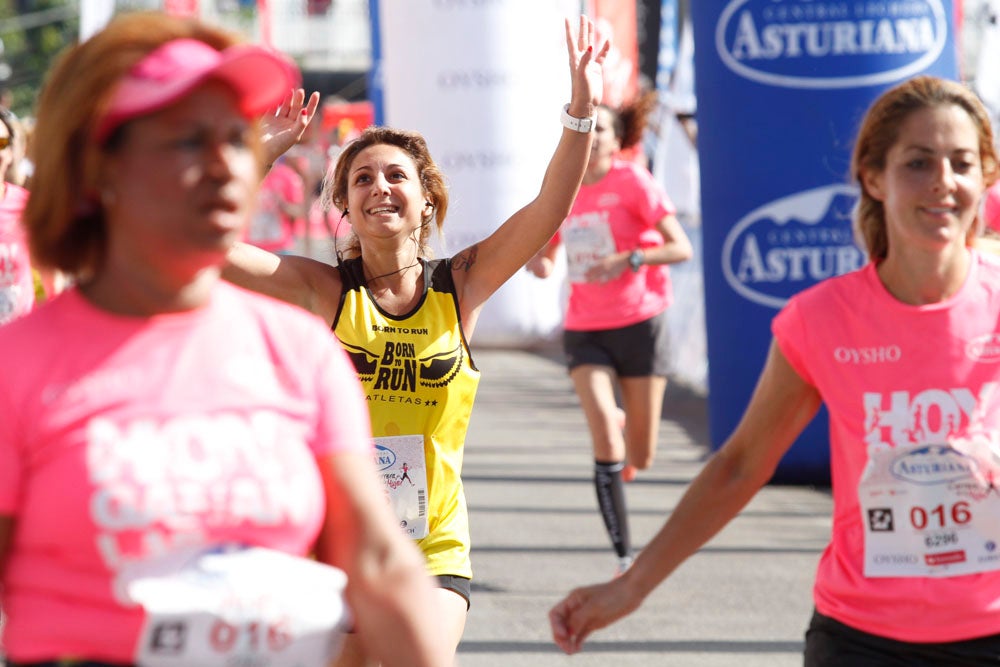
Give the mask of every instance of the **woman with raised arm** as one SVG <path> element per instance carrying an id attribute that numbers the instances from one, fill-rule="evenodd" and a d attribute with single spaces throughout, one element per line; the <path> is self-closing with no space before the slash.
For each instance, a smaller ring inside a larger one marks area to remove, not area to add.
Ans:
<path id="1" fill-rule="evenodd" d="M 380 127 L 368 128 L 339 155 L 326 194 L 354 232 L 346 247 L 337 249 L 342 261 L 337 267 L 303 257 L 277 256 L 240 243 L 232 250 L 224 276 L 234 282 L 307 308 L 330 325 L 353 360 L 367 395 L 373 433 L 385 483 L 403 530 L 421 546 L 430 573 L 438 579 L 443 610 L 436 620 L 448 631 L 447 648 L 454 652 L 462 636 L 469 604 L 471 575 L 469 527 L 461 476 L 464 440 L 479 377 L 468 348 L 481 310 L 487 299 L 547 242 L 568 213 L 581 182 L 590 149 L 594 111 L 603 94 L 602 64 L 610 45 L 596 46 L 593 22 L 582 16 L 577 31 L 568 20 L 565 27 L 572 87 L 571 101 L 563 111 L 564 130 L 544 177 L 537 197 L 506 220 L 491 236 L 447 259 L 428 260 L 431 227 L 443 225 L 449 200 L 443 177 L 419 133 Z M 363 664 L 365 657 L 359 650 L 353 660 L 346 657 L 355 644 L 349 637 L 344 664 Z M 415 486 L 402 483 L 403 465 Z"/>
<path id="2" fill-rule="evenodd" d="M 72 275 L 76 285 L 0 330 L 0 347 L 18 356 L 0 387 L 0 579 L 5 665 L 316 665 L 328 664 L 348 623 L 385 665 L 439 667 L 448 663 L 432 585 L 416 548 L 402 536 L 378 486 L 362 392 L 350 362 L 323 325 L 299 309 L 234 287 L 219 278 L 227 252 L 246 226 L 262 173 L 255 117 L 278 104 L 299 78 L 290 60 L 205 24 L 154 13 L 130 13 L 115 19 L 102 31 L 64 53 L 47 78 L 37 109 L 40 141 L 25 222 L 34 259 Z M 277 120 L 272 111 L 271 130 L 294 133 L 298 119 Z M 353 621 L 344 614 L 344 596 L 350 604 Z"/>
<path id="3" fill-rule="evenodd" d="M 555 642 L 568 653 L 577 652 L 592 632 L 636 610 L 650 592 L 728 523 L 770 478 L 779 460 L 824 403 L 829 411 L 834 510 L 831 542 L 820 559 L 814 587 L 814 613 L 806 635 L 805 666 L 992 665 L 1000 660 L 1000 498 L 1000 367 L 997 348 L 1000 332 L 1000 260 L 974 248 L 983 193 L 998 178 L 998 159 L 988 115 L 974 93 L 957 83 L 922 75 L 881 94 L 864 117 L 854 149 L 851 173 L 861 192 L 855 223 L 871 262 L 858 271 L 827 280 L 793 297 L 772 323 L 774 342 L 752 398 L 736 430 L 697 476 L 661 530 L 618 580 L 574 590 L 549 612 Z"/>

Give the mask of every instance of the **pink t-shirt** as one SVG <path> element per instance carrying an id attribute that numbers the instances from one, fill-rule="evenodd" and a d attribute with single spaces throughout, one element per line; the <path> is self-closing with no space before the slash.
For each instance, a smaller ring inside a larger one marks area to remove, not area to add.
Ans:
<path id="1" fill-rule="evenodd" d="M 73 288 L 0 330 L 0 348 L 18 351 L 17 368 L 0 383 L 0 514 L 14 517 L 15 528 L 2 583 L 2 603 L 7 616 L 3 642 L 9 659 L 28 662 L 70 656 L 122 663 L 133 662 L 144 614 L 140 608 L 123 606 L 113 591 L 124 564 L 154 557 L 179 546 L 233 543 L 265 547 L 300 556 L 308 554 L 324 518 L 325 499 L 316 459 L 317 455 L 371 452 L 368 412 L 353 367 L 320 320 L 291 306 L 220 283 L 206 308 L 146 318 L 116 316 L 94 307 Z"/>
<path id="2" fill-rule="evenodd" d="M 4 194 L 0 201 L 0 324 L 10 321 L 27 313 L 32 309 L 35 297 L 34 288 L 26 236 L 21 222 L 23 211 L 28 199 L 28 190 L 7 182 Z"/>
<path id="3" fill-rule="evenodd" d="M 945 302 L 924 306 L 903 305 L 886 291 L 872 263 L 855 272 L 826 281 L 793 297 L 773 321 L 772 329 L 781 351 L 801 377 L 818 389 L 829 412 L 834 509 L 832 538 L 820 561 L 813 595 L 817 611 L 863 631 L 908 642 L 946 642 L 1000 633 L 1000 570 L 953 576 L 940 569 L 932 576 L 866 576 L 866 561 L 886 563 L 891 568 L 938 566 L 934 552 L 965 561 L 965 551 L 949 546 L 972 513 L 991 531 L 997 520 L 995 500 L 988 495 L 997 463 L 971 464 L 960 454 L 942 454 L 951 446 L 961 451 L 975 441 L 996 442 L 1000 433 L 1000 259 L 973 253 L 970 273 L 962 290 Z M 906 540 L 914 520 L 923 528 L 940 522 L 943 530 L 926 534 L 928 550 L 916 557 L 902 549 L 866 552 L 866 539 Z M 874 469 L 871 456 L 896 457 L 892 475 L 885 476 L 885 495 L 867 485 Z M 920 508 L 920 492 L 960 498 L 952 506 Z M 995 544 L 976 542 L 986 553 L 978 562 L 994 561 Z M 905 508 L 894 516 L 879 508 L 901 504 Z M 863 498 L 874 498 L 874 508 L 862 504 Z M 976 475 L 965 475 L 965 469 L 977 469 Z"/>
<path id="4" fill-rule="evenodd" d="M 664 311 L 673 300 L 668 267 L 644 265 L 636 272 L 627 269 L 617 278 L 607 283 L 583 282 L 580 275 L 592 259 L 615 252 L 657 247 L 664 243 L 663 236 L 655 227 L 666 215 L 674 213 L 674 207 L 665 193 L 644 167 L 616 159 L 611 169 L 599 182 L 581 187 L 570 213 L 552 242 L 564 242 L 570 267 L 570 294 L 564 325 L 567 330 L 604 330 L 623 327 L 646 320 Z"/>
<path id="5" fill-rule="evenodd" d="M 985 227 L 995 231 L 1000 232 L 1000 181 L 995 183 L 985 192 L 983 206 L 983 219 Z"/>
<path id="6" fill-rule="evenodd" d="M 303 203 L 304 193 L 302 178 L 290 167 L 281 161 L 272 166 L 262 182 L 258 195 L 257 206 L 246 233 L 246 242 L 272 252 L 287 251 L 293 247 L 296 218 L 288 216 L 281 210 L 281 203 L 298 204 Z"/>

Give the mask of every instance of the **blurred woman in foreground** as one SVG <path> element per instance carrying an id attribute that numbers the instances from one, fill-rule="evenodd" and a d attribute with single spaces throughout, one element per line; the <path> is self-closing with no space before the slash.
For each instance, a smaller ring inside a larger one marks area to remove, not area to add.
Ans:
<path id="1" fill-rule="evenodd" d="M 36 169 L 25 217 L 34 258 L 75 277 L 77 285 L 22 319 L 0 329 L 0 348 L 18 351 L 18 368 L 0 387 L 0 558 L 7 666 L 78 660 L 120 665 L 326 664 L 347 622 L 342 602 L 344 582 L 358 637 L 387 665 L 444 665 L 434 620 L 432 588 L 417 551 L 400 534 L 376 480 L 363 398 L 351 365 L 321 324 L 298 309 L 241 290 L 219 280 L 227 250 L 244 230 L 261 177 L 254 117 L 278 105 L 297 83 L 297 71 L 284 58 L 201 23 L 140 12 L 115 19 L 106 29 L 63 55 L 47 80 L 38 106 Z M 324 565 L 306 558 L 314 548 Z"/>

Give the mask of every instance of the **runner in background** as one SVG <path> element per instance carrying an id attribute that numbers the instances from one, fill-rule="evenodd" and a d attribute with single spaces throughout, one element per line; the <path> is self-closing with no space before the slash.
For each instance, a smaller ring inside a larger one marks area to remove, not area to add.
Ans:
<path id="1" fill-rule="evenodd" d="M 637 469 L 648 469 L 655 457 L 670 356 L 666 311 L 674 299 L 667 265 L 690 259 L 693 247 L 675 216 L 673 204 L 646 168 L 636 163 L 633 155 L 622 160 L 622 149 L 633 150 L 641 143 L 648 114 L 656 107 L 655 91 L 616 111 L 602 104 L 598 109 L 595 136 L 583 183 L 569 216 L 548 245 L 526 265 L 540 279 L 551 275 L 559 248 L 566 248 L 570 291 L 564 323 L 564 346 L 570 375 L 590 430 L 594 462 L 594 482 L 598 507 L 617 557 L 616 574 L 626 571 L 633 559 L 629 522 L 623 482 L 634 479 Z"/>
<path id="2" fill-rule="evenodd" d="M 244 240 L 251 244 L 273 253 L 284 254 L 291 252 L 295 249 L 297 236 L 303 231 L 306 209 L 305 188 L 303 179 L 299 172 L 288 164 L 284 156 L 275 161 L 263 179 L 257 197 L 257 204 L 251 218 Z"/>
<path id="3" fill-rule="evenodd" d="M 1000 260 L 974 249 L 983 192 L 998 179 L 998 158 L 986 110 L 971 91 L 959 83 L 925 76 L 909 80 L 882 94 L 864 117 L 855 146 L 850 175 L 861 191 L 855 222 L 871 261 L 859 271 L 827 280 L 794 296 L 771 324 L 775 340 L 747 410 L 732 435 L 702 469 L 662 528 L 622 577 L 608 583 L 574 590 L 549 612 L 554 640 L 566 653 L 577 652 L 590 633 L 634 611 L 657 585 L 722 529 L 770 478 L 782 456 L 824 403 L 829 411 L 834 508 L 831 542 L 820 559 L 814 590 L 815 611 L 806 636 L 805 667 L 916 665 L 986 665 L 1000 661 L 1000 497 L 990 491 L 1000 471 L 1000 368 L 996 343 L 1000 336 Z"/>
<path id="4" fill-rule="evenodd" d="M 367 394 L 376 451 L 387 491 L 404 532 L 417 540 L 432 575 L 438 578 L 441 610 L 433 619 L 446 633 L 445 648 L 453 655 L 462 636 L 470 602 L 472 572 L 468 518 L 461 475 L 465 436 L 479 379 L 468 345 L 486 300 L 546 243 L 568 213 L 583 176 L 591 143 L 592 118 L 603 91 L 602 65 L 610 44 L 595 44 L 593 23 L 581 16 L 578 32 L 567 20 L 565 27 L 572 92 L 561 119 L 565 127 L 542 182 L 538 196 L 500 225 L 491 236 L 447 259 L 430 260 L 428 243 L 433 226 L 441 230 L 449 203 L 444 178 L 419 133 L 381 127 L 367 128 L 341 152 L 326 189 L 331 203 L 354 234 L 338 246 L 338 267 L 303 257 L 273 255 L 242 243 L 233 248 L 224 277 L 242 285 L 305 307 L 328 323 L 351 356 Z M 340 665 L 372 664 L 370 652 L 349 637 Z M 404 463 L 413 487 L 402 482 Z"/>
<path id="5" fill-rule="evenodd" d="M 328 664 L 345 625 L 344 595 L 350 604 L 356 636 L 387 665 L 441 667 L 447 660 L 434 592 L 418 551 L 400 534 L 376 478 L 363 395 L 348 358 L 318 321 L 299 309 L 236 288 L 219 279 L 227 251 L 244 231 L 262 174 L 255 116 L 277 105 L 299 79 L 291 61 L 205 24 L 153 12 L 120 14 L 102 31 L 65 52 L 50 72 L 39 100 L 36 172 L 24 218 L 35 259 L 77 277 L 77 285 L 0 330 L 0 348 L 17 354 L 16 370 L 0 386 L 0 598 L 4 613 L 3 646 L 7 667 L 62 664 L 135 665 Z M 268 137 L 299 133 L 306 120 L 278 114 L 264 128 Z"/>
<path id="6" fill-rule="evenodd" d="M 1000 238 L 1000 181 L 989 188 L 984 196 L 983 209 L 983 223 L 985 231 L 989 232 L 994 238 Z"/>
<path id="7" fill-rule="evenodd" d="M 23 211 L 28 199 L 28 191 L 15 183 L 19 124 L 14 115 L 5 109 L 0 109 L 0 325 L 30 312 L 36 300 L 35 285 L 27 240 L 22 222 Z"/>

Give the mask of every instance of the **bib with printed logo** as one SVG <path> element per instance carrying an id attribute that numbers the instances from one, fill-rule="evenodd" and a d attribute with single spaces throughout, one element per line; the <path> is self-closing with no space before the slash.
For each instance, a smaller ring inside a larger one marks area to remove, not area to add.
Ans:
<path id="1" fill-rule="evenodd" d="M 586 272 L 594 263 L 602 258 L 614 253 L 616 249 L 614 238 L 607 220 L 589 220 L 587 224 L 578 223 L 566 226 L 561 233 L 565 245 L 568 265 L 568 281 L 577 283 L 586 282 Z"/>
<path id="2" fill-rule="evenodd" d="M 427 481 L 424 448 L 424 439 L 421 435 L 380 437 L 374 439 L 376 466 L 380 474 L 387 497 L 405 534 L 412 539 L 420 539 L 428 535 L 427 506 Z"/>
<path id="3" fill-rule="evenodd" d="M 869 463 L 859 483 L 859 499 L 865 531 L 864 574 L 869 577 L 939 577 L 961 575 L 1000 569 L 1000 459 L 985 441 L 972 440 L 959 443 L 926 445 L 878 446 L 869 448 Z"/>

